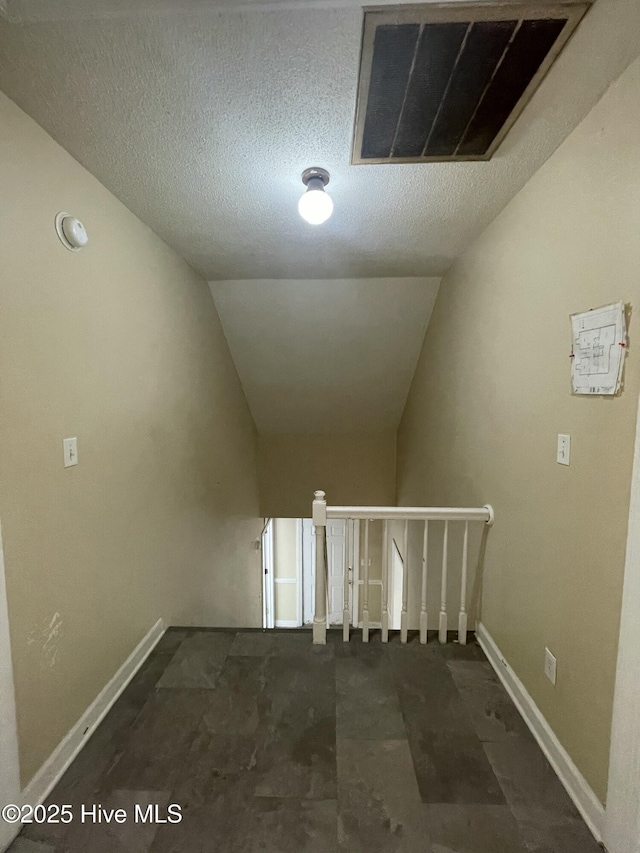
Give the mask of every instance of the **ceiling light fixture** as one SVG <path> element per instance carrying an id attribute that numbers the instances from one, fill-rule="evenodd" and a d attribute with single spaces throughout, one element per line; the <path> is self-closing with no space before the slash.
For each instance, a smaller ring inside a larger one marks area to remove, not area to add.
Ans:
<path id="1" fill-rule="evenodd" d="M 302 218 L 310 224 L 315 225 L 321 224 L 328 220 L 333 211 L 333 202 L 331 198 L 324 190 L 330 179 L 329 173 L 323 168 L 307 168 L 302 174 L 302 180 L 307 189 L 300 199 L 298 205 L 298 209 Z"/>

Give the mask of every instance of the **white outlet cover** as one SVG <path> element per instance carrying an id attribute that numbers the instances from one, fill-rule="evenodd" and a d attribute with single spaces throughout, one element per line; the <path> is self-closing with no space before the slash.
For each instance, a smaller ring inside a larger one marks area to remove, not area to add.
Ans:
<path id="1" fill-rule="evenodd" d="M 545 648 L 545 663 L 544 667 L 545 675 L 554 686 L 556 685 L 557 677 L 557 659 L 548 648 Z"/>

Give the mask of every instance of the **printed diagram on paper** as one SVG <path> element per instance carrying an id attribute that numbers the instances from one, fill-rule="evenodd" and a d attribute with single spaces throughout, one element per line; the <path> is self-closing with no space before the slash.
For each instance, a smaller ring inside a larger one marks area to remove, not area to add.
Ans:
<path id="1" fill-rule="evenodd" d="M 625 316 L 623 303 L 618 303 L 571 316 L 572 330 L 572 385 L 574 394 L 601 395 L 615 395 L 620 389 L 627 341 Z"/>

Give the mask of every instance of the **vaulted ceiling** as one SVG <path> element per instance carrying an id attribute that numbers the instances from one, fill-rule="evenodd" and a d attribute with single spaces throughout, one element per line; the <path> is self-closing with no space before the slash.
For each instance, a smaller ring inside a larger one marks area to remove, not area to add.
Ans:
<path id="1" fill-rule="evenodd" d="M 597 0 L 491 162 L 350 165 L 363 19 L 362 1 L 347 0 L 0 0 L 0 88 L 209 281 L 255 419 L 262 432 L 370 431 L 395 428 L 401 414 L 440 277 L 554 151 L 640 51 L 640 1 Z M 297 214 L 301 171 L 312 165 L 330 170 L 335 213 L 322 227 L 309 226 Z"/>
<path id="2" fill-rule="evenodd" d="M 297 2 L 165 0 L 4 0 L 7 17 L 0 19 L 0 87 L 207 279 L 356 278 L 441 275 L 554 150 L 640 50 L 638 0 L 598 0 L 491 163 L 349 165 L 362 31 L 362 3 L 349 0 L 301 0 Z M 305 224 L 296 211 L 302 169 L 317 165 L 330 170 L 335 214 L 321 229 Z"/>
<path id="3" fill-rule="evenodd" d="M 401 417 L 439 286 L 439 278 L 385 279 L 379 278 L 367 280 L 297 280 L 212 282 L 210 286 L 247 399 L 260 433 L 357 433 L 396 430 Z"/>

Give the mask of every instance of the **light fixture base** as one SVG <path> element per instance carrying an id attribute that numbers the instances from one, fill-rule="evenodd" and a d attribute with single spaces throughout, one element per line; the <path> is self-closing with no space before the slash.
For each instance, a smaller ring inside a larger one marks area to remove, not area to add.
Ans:
<path id="1" fill-rule="evenodd" d="M 330 176 L 328 171 L 322 168 L 316 167 L 311 167 L 303 171 L 302 176 L 302 182 L 306 187 L 311 179 L 320 179 L 325 187 L 330 182 Z"/>

